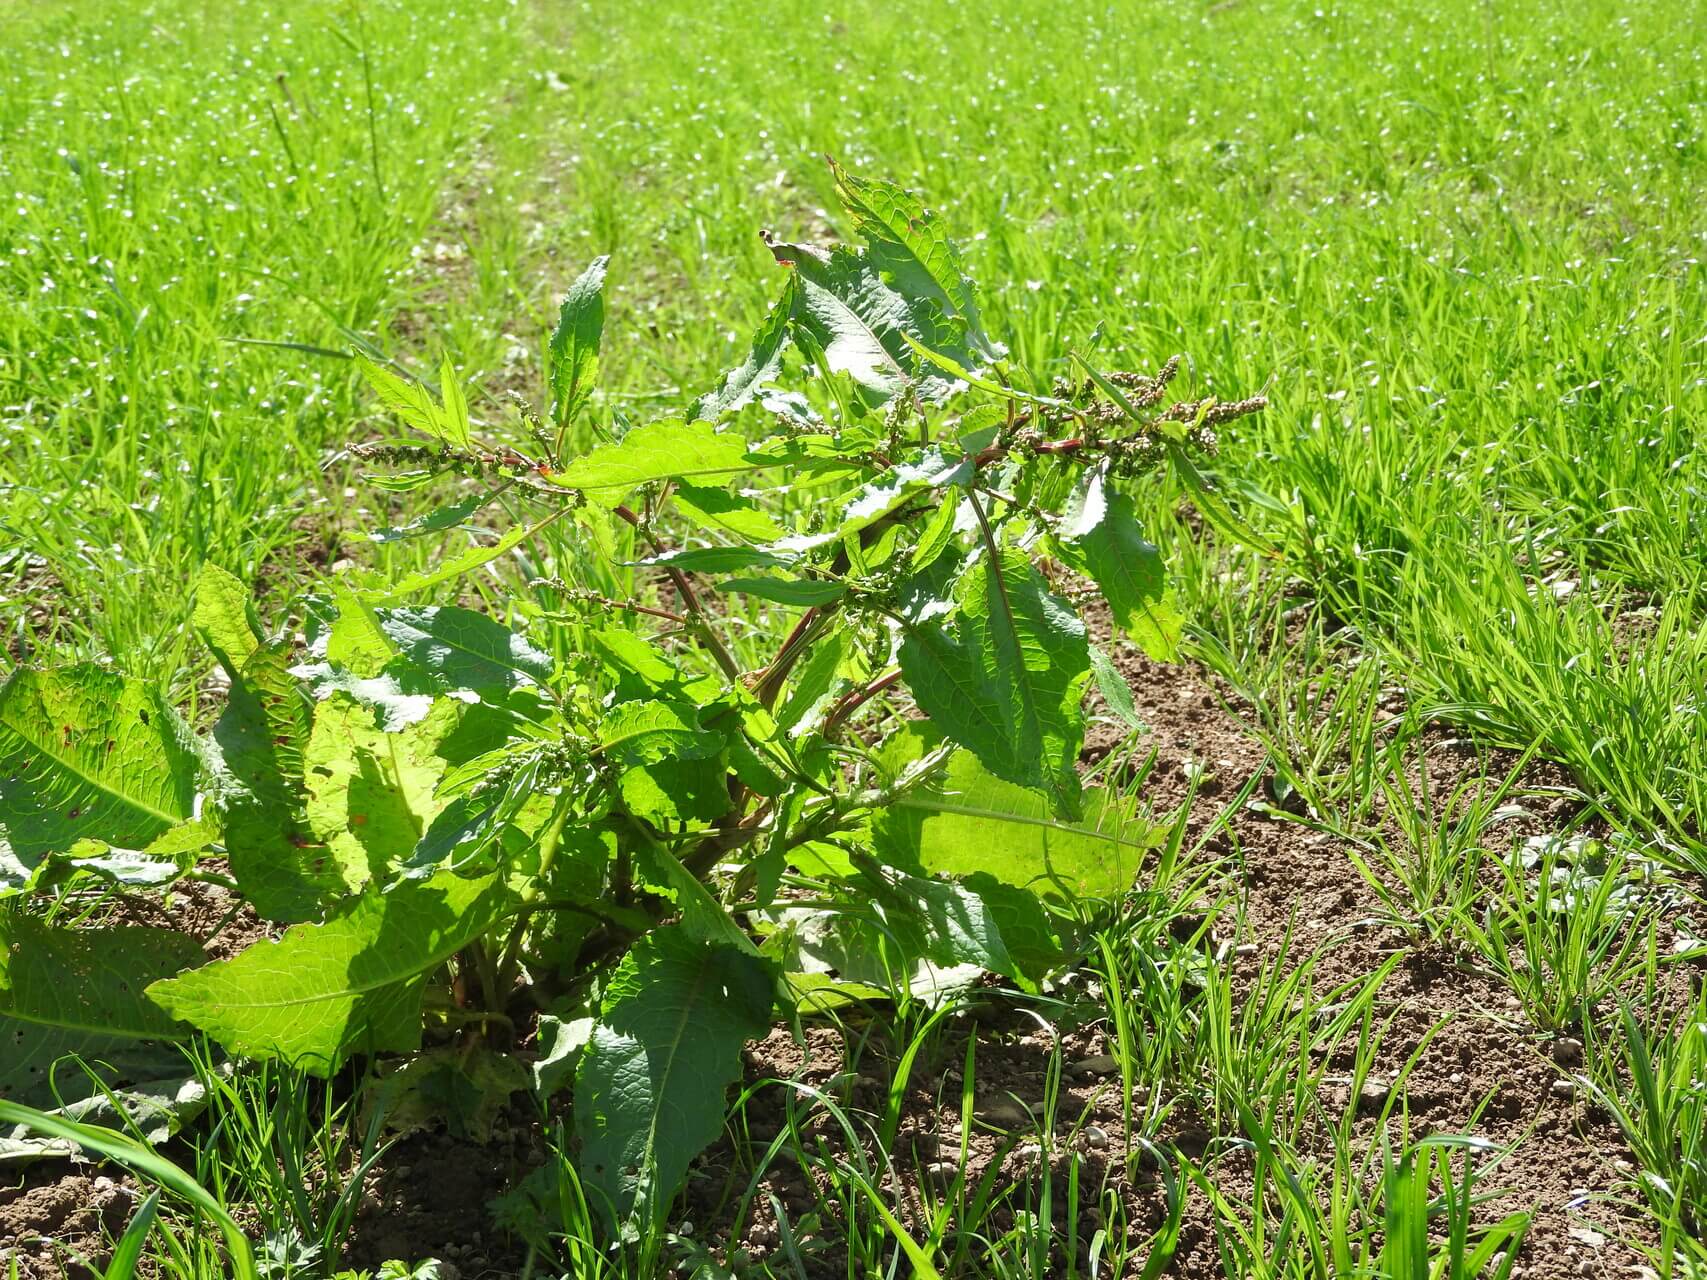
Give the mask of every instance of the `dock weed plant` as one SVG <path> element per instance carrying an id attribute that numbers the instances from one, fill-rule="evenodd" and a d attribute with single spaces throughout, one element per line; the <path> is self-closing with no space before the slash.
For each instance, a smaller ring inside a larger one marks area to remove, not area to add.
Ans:
<path id="1" fill-rule="evenodd" d="M 1222 426 L 1265 402 L 1173 398 L 1177 356 L 1148 374 L 1100 370 L 1087 360 L 1044 387 L 1008 361 L 942 223 L 906 190 L 831 167 L 858 246 L 769 242 L 784 284 L 739 366 L 677 413 L 639 422 L 590 408 L 605 344 L 603 258 L 573 283 L 551 336 L 548 396 L 481 424 L 449 360 L 432 386 L 363 356 L 365 378 L 408 437 L 352 446 L 385 490 L 443 490 L 446 500 L 380 538 L 438 538 L 486 509 L 506 515 L 501 535 L 467 543 L 416 574 L 346 573 L 311 584 L 284 631 L 261 626 L 244 583 L 211 565 L 197 582 L 193 622 L 230 686 L 211 731 L 193 734 L 161 689 L 102 666 L 20 667 L 0 691 L 4 826 L 0 1012 L 21 1047 L 5 1074 L 38 1072 L 67 1053 L 147 1055 L 198 1032 L 240 1058 L 325 1076 L 356 1055 L 405 1055 L 384 1084 L 390 1109 L 443 1116 L 454 1133 L 482 1133 L 505 1098 L 525 1088 L 573 1094 L 573 1155 L 586 1202 L 610 1230 L 638 1235 L 656 1227 L 696 1155 L 720 1132 L 742 1045 L 773 1024 L 897 990 L 928 996 L 988 972 L 1027 992 L 1087 946 L 1097 903 L 1117 903 L 1164 840 L 1128 794 L 1079 778 L 1087 691 L 1124 705 L 1131 697 L 1062 584 L 1091 583 L 1123 633 L 1161 658 L 1176 652 L 1181 622 L 1159 554 L 1138 523 L 1126 478 L 1171 469 L 1214 522 L 1233 518 L 1196 469 Z M 288 928 L 211 964 L 184 934 L 103 920 L 90 888 L 158 889 L 204 874 L 226 880 L 259 916 Z M 496 571 L 512 624 L 453 602 L 464 578 Z M 537 1015 L 542 1056 L 528 1069 L 510 1052 Z"/>

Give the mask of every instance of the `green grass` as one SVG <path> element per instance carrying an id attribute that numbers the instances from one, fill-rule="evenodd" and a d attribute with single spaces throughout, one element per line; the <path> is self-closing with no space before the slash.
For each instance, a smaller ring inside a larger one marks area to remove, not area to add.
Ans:
<path id="1" fill-rule="evenodd" d="M 1675 1137 L 1700 1121 L 1701 1019 L 1627 1024 L 1607 1005 L 1662 980 L 1648 906 L 1617 903 L 1612 872 L 1584 885 L 1501 863 L 1483 847 L 1508 792 L 1506 757 L 1450 795 L 1424 795 L 1410 774 L 1431 721 L 1564 765 L 1587 804 L 1699 895 L 1707 808 L 1707 466 L 1697 442 L 1707 403 L 1707 24 L 1676 0 L 1421 3 L 885 4 L 611 3 L 282 0 L 265 9 L 74 2 L 9 10 L 0 123 L 0 621 L 10 658 L 96 655 L 190 693 L 206 670 L 184 627 L 194 568 L 210 558 L 278 594 L 316 556 L 406 567 L 436 554 L 430 540 L 371 546 L 362 533 L 416 509 L 361 484 L 340 446 L 389 431 L 337 353 L 359 339 L 425 369 L 450 350 L 488 417 L 506 390 L 538 395 L 541 345 L 561 289 L 596 253 L 614 254 L 603 407 L 640 419 L 682 405 L 732 362 L 773 292 L 758 227 L 803 237 L 839 232 L 822 152 L 922 189 L 963 237 L 989 322 L 1026 366 L 1050 375 L 1101 319 L 1104 364 L 1143 365 L 1184 350 L 1209 391 L 1267 387 L 1273 406 L 1228 437 L 1216 471 L 1281 560 L 1200 536 L 1167 488 L 1139 489 L 1152 534 L 1170 550 L 1198 658 L 1227 682 L 1300 820 L 1348 836 L 1390 915 L 1417 940 L 1447 942 L 1505 981 L 1536 1029 L 1583 1031 L 1589 1074 L 1641 1166 L 1631 1185 L 1663 1238 L 1655 1265 L 1699 1266 L 1703 1153 Z M 1185 967 L 1166 914 L 1201 891 L 1210 863 L 1181 849 L 1171 897 L 1138 897 L 1097 954 L 1124 1083 L 1151 1089 L 1126 1126 L 1147 1141 L 1187 1096 L 1258 1148 L 1262 1175 L 1249 1202 L 1215 1204 L 1229 1271 L 1263 1274 L 1280 1228 L 1414 1275 L 1417 1187 L 1469 1168 L 1461 1151 L 1337 1134 L 1332 1167 L 1301 1170 L 1293 1143 L 1320 1118 L 1273 1075 L 1328 1033 L 1366 1050 L 1381 1028 L 1371 987 L 1314 992 L 1307 957 L 1276 961 L 1252 994 Z M 299 1205 L 260 1152 L 348 1161 L 367 1136 L 272 1122 L 267 1085 L 233 1085 L 203 1175 L 311 1235 L 339 1222 L 340 1200 Z M 1033 1185 L 1014 1236 L 916 1235 L 947 1275 L 1042 1275 L 1062 1193 Z M 902 1246 L 876 1206 L 884 1169 L 846 1167 L 792 1135 L 837 1187 L 851 1255 L 881 1263 Z M 641 1274 L 586 1240 L 566 1240 L 561 1265 Z M 1182 1195 L 1217 1183 L 1209 1160 L 1175 1172 Z M 732 616 L 732 644 L 745 657 L 766 620 Z M 1431 1214 L 1455 1227 L 1473 1189 L 1458 1185 Z M 1240 908 L 1208 892 L 1204 927 Z M 1332 1003 L 1327 1031 L 1297 1012 Z"/>

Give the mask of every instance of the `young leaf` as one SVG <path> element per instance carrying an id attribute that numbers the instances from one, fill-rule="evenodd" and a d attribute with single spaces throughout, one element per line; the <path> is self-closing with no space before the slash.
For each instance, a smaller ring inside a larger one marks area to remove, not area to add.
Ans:
<path id="1" fill-rule="evenodd" d="M 993 360 L 1003 353 L 983 332 L 973 283 L 965 273 L 958 250 L 937 219 L 914 194 L 888 181 L 855 177 L 831 159 L 830 165 L 838 198 L 853 219 L 856 230 L 867 241 L 869 256 L 897 290 L 911 297 L 925 297 L 936 301 L 946 315 L 958 317 L 965 323 L 968 337 L 981 354 Z"/>
<path id="2" fill-rule="evenodd" d="M 402 377 L 364 355 L 359 354 L 354 358 L 364 377 L 383 403 L 400 417 L 406 425 L 453 447 L 466 447 L 466 421 L 463 434 L 459 441 L 444 412 L 428 389 L 418 381 Z"/>
<path id="3" fill-rule="evenodd" d="M 495 878 L 466 880 L 448 872 L 425 880 L 405 880 L 384 893 L 370 891 L 352 899 L 322 924 L 297 925 L 278 940 L 261 940 L 234 957 L 149 986 L 148 995 L 168 1013 L 203 1030 L 235 1054 L 284 1059 L 318 1075 L 328 1075 L 352 1052 L 411 1051 L 420 1045 L 423 995 L 428 973 L 501 921 L 513 908 L 513 898 Z"/>
<path id="4" fill-rule="evenodd" d="M 85 836 L 125 848 L 139 848 L 193 815 L 199 762 L 181 723 L 154 690 L 94 664 L 47 670 L 19 668 L 0 687 L 0 894 L 21 886 L 43 855 L 68 849 Z"/>
<path id="5" fill-rule="evenodd" d="M 193 624 L 228 675 L 235 676 L 262 640 L 254 621 L 249 590 L 234 576 L 210 561 L 203 564 L 196 584 Z"/>
<path id="6" fill-rule="evenodd" d="M 1084 727 L 1079 705 L 1090 673 L 1086 628 L 1068 606 L 1048 592 L 1043 580 L 1021 551 L 1009 548 L 997 558 L 986 556 L 960 582 L 952 629 L 932 622 L 909 622 L 899 656 L 903 676 L 921 710 L 954 741 L 972 750 L 996 777 L 1046 793 L 1058 812 L 1072 813 L 1078 789 L 1075 765 Z"/>
<path id="7" fill-rule="evenodd" d="M 1057 537 L 1063 561 L 1097 583 L 1118 625 L 1155 661 L 1177 662 L 1183 620 L 1169 591 L 1163 559 L 1157 547 L 1144 538 L 1134 514 L 1135 506 L 1131 495 L 1110 489 L 1103 469 L 1087 470 L 1065 512 Z"/>
<path id="8" fill-rule="evenodd" d="M 714 421 L 748 404 L 779 371 L 788 342 L 789 323 L 797 303 L 797 277 L 789 275 L 781 294 L 752 338 L 748 354 L 742 364 L 725 375 L 716 391 L 707 393 L 697 401 L 690 414 L 690 418 Z"/>
<path id="9" fill-rule="evenodd" d="M 887 286 L 876 267 L 859 253 L 842 246 L 828 253 L 813 246 L 772 242 L 769 247 L 779 261 L 794 266 L 799 283 L 794 312 L 795 323 L 821 351 L 830 371 L 847 374 L 874 402 L 886 401 L 911 380 L 926 399 L 941 399 L 955 390 L 955 383 L 918 359 L 908 341 L 909 337 L 928 349 L 942 351 L 966 365 L 973 362 L 960 326 L 946 320 L 938 304 L 926 298 L 910 299 Z"/>
<path id="10" fill-rule="evenodd" d="M 708 422 L 665 419 L 633 428 L 617 443 L 604 445 L 575 460 L 550 478 L 557 485 L 586 492 L 589 500 L 613 508 L 633 489 L 650 482 L 677 477 L 700 482 L 720 480 L 754 467 L 747 459 L 747 442 L 738 434 L 717 432 Z"/>
<path id="11" fill-rule="evenodd" d="M 725 1088 L 739 1076 L 741 1046 L 768 1030 L 774 985 L 769 965 L 735 948 L 699 941 L 678 925 L 661 927 L 635 942 L 606 987 L 599 1019 L 576 1070 L 575 1120 L 581 1176 L 598 1210 L 612 1227 L 654 1225 L 661 1221 L 692 1160 L 722 1131 Z"/>
<path id="12" fill-rule="evenodd" d="M 561 306 L 558 324 L 551 337 L 549 374 L 553 421 L 561 427 L 572 421 L 589 398 L 596 378 L 604 320 L 603 287 L 609 260 L 608 255 L 597 258 L 571 286 Z"/>
<path id="13" fill-rule="evenodd" d="M 471 429 L 469 408 L 462 382 L 447 352 L 442 358 L 439 380 L 443 406 L 442 422 L 444 438 L 452 447 L 467 450 L 471 444 Z"/>

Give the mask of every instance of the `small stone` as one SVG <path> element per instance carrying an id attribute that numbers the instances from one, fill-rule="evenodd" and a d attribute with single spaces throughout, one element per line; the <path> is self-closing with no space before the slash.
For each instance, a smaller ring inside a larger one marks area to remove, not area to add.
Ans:
<path id="1" fill-rule="evenodd" d="M 1563 1078 L 1554 1080 L 1551 1086 L 1551 1092 L 1556 1096 L 1566 1099 L 1575 1098 L 1577 1087 L 1573 1081 Z"/>
<path id="2" fill-rule="evenodd" d="M 1574 1225 L 1569 1227 L 1567 1233 L 1570 1239 L 1595 1249 L 1605 1248 L 1606 1243 L 1606 1237 L 1603 1233 L 1588 1227 Z"/>
<path id="3" fill-rule="evenodd" d="M 937 1186 L 946 1186 L 952 1183 L 957 1175 L 959 1169 L 955 1163 L 948 1161 L 938 1161 L 926 1165 L 923 1172 L 926 1180 Z"/>
<path id="4" fill-rule="evenodd" d="M 1391 1092 L 1391 1085 L 1378 1077 L 1370 1076 L 1363 1081 L 1359 1094 L 1359 1101 L 1361 1105 L 1378 1106 L 1384 1104 Z"/>
<path id="5" fill-rule="evenodd" d="M 93 1190 L 98 1194 L 111 1192 L 117 1185 L 112 1178 L 105 1176 L 101 1176 L 94 1179 L 93 1184 Z"/>
<path id="6" fill-rule="evenodd" d="M 1116 1057 L 1105 1053 L 1086 1057 L 1073 1064 L 1071 1069 L 1073 1074 L 1081 1076 L 1105 1076 L 1113 1074 L 1120 1068 Z"/>
<path id="7" fill-rule="evenodd" d="M 1582 1061 L 1584 1050 L 1583 1042 L 1573 1037 L 1561 1037 L 1555 1042 L 1553 1055 L 1556 1062 L 1566 1066 L 1576 1065 Z"/>
<path id="8" fill-rule="evenodd" d="M 1257 955 L 1260 949 L 1258 945 L 1253 943 L 1239 944 L 1234 950 L 1234 956 L 1242 958 L 1246 958 Z"/>
<path id="9" fill-rule="evenodd" d="M 1591 1277 L 1597 1274 L 1597 1270 L 1593 1263 L 1586 1259 L 1579 1263 L 1576 1269 L 1576 1273 L 1580 1276 Z"/>
<path id="10" fill-rule="evenodd" d="M 1086 1127 L 1083 1133 L 1085 1144 L 1090 1150 L 1104 1150 L 1109 1146 L 1110 1140 L 1108 1132 L 1103 1127 L 1093 1124 Z"/>
<path id="11" fill-rule="evenodd" d="M 1029 1125 L 1033 1119 L 1027 1109 L 1011 1098 L 1000 1098 L 978 1109 L 978 1117 L 994 1126 L 1004 1128 L 1014 1128 Z"/>

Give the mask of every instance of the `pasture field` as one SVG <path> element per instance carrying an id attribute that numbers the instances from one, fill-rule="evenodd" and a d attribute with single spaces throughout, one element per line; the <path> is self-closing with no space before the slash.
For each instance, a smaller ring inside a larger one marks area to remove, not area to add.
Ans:
<path id="1" fill-rule="evenodd" d="M 1689 0 L 746 2 L 734 0 L 274 0 L 261 4 L 0 4 L 0 1037 L 0 1276 L 763 1277 L 1707 1277 L 1707 267 L 1707 10 Z M 468 747 L 484 712 L 510 718 L 502 746 Z"/>

